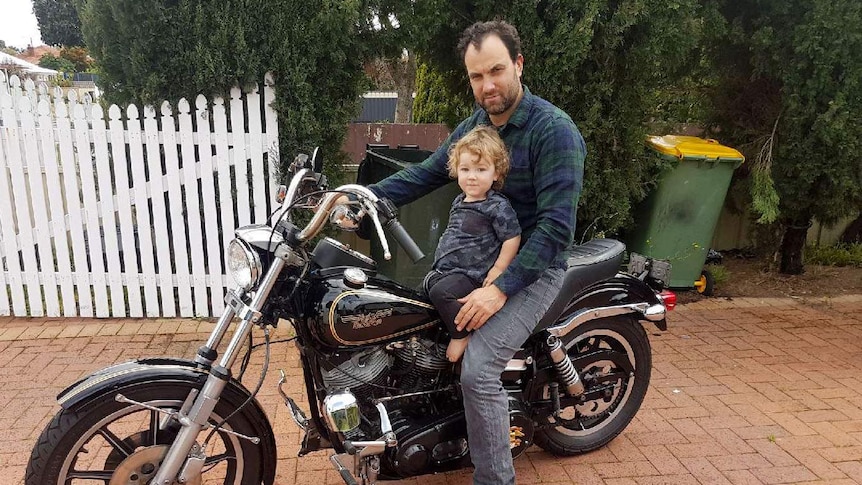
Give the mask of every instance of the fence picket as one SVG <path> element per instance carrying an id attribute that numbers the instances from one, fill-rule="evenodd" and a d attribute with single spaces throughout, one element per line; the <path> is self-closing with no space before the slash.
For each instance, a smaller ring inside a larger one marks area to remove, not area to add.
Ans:
<path id="1" fill-rule="evenodd" d="M 140 260 L 140 267 L 139 278 L 144 290 L 144 303 L 146 316 L 151 317 L 159 316 L 158 293 L 156 287 L 155 267 L 153 261 L 153 240 L 151 234 L 150 213 L 148 201 L 146 173 L 140 120 L 137 107 L 133 104 L 127 107 L 127 122 L 129 154 L 131 163 L 134 200 L 134 210 L 138 249 L 137 253 Z"/>
<path id="2" fill-rule="evenodd" d="M 0 260 L 0 272 L 7 275 L 4 279 L 5 283 L 2 287 L 2 298 L 6 298 L 6 286 L 8 283 L 11 299 L 11 309 L 14 315 L 26 314 L 26 300 L 16 242 L 16 236 L 14 222 L 13 190 L 11 180 L 11 175 L 8 170 L 12 165 L 12 152 L 10 139 L 8 138 L 9 130 L 0 130 L 5 136 L 0 136 L 0 236 L 2 240 L 3 256 L 4 260 Z M 5 77 L 0 71 L 0 115 L 4 120 L 4 125 L 17 126 L 12 106 L 13 100 L 8 91 L 9 86 L 5 82 Z M 5 271 L 2 263 L 5 259 Z"/>
<path id="3" fill-rule="evenodd" d="M 235 200 L 239 226 L 250 224 L 252 220 L 250 210 L 251 202 L 248 181 L 248 176 L 244 114 L 243 102 L 241 98 L 241 90 L 235 87 L 230 90 L 231 99 L 230 103 L 231 139 L 233 146 L 231 161 L 234 167 L 235 174 L 236 194 Z"/>
<path id="4" fill-rule="evenodd" d="M 79 316 L 93 317 L 93 307 L 87 260 L 87 251 L 83 220 L 81 212 L 82 204 L 79 185 L 78 172 L 74 157 L 74 149 L 71 126 L 68 109 L 62 95 L 62 91 L 58 86 L 55 90 L 55 98 L 54 102 L 62 176 L 63 177 L 64 197 L 68 214 L 68 233 L 71 239 L 72 254 L 74 259 L 74 278 L 77 291 L 76 296 Z"/>
<path id="5" fill-rule="evenodd" d="M 235 228 L 232 189 L 230 169 L 230 156 L 228 146 L 227 121 L 223 97 L 216 97 L 214 101 L 214 106 L 213 110 L 216 154 L 216 163 L 221 219 L 222 245 L 225 253 L 229 244 L 233 237 Z M 225 284 L 230 283 L 222 278 Z M 225 273 L 226 271 L 226 260 L 225 262 Z"/>
<path id="6" fill-rule="evenodd" d="M 191 250 L 192 282 L 195 316 L 201 316 L 209 314 L 206 286 L 206 279 L 204 275 L 204 258 L 203 251 L 199 249 L 203 241 L 201 225 L 202 221 L 198 188 L 197 164 L 195 154 L 194 133 L 190 111 L 190 105 L 184 97 L 178 102 L 179 120 L 179 134 L 181 149 L 182 168 L 185 199 L 185 215 L 188 231 L 190 246 L 196 248 Z"/>
<path id="7" fill-rule="evenodd" d="M 260 98 L 257 86 L 254 86 L 246 98 L 249 125 L 248 129 L 249 137 L 250 154 L 252 174 L 252 189 L 254 222 L 258 224 L 264 224 L 269 213 L 267 207 L 267 186 L 264 176 L 264 166 L 268 161 L 266 154 L 262 155 L 260 149 L 263 139 L 260 115 L 261 111 Z"/>
<path id="8" fill-rule="evenodd" d="M 132 204 L 130 196 L 131 189 L 124 137 L 124 128 L 120 108 L 115 105 L 111 105 L 108 111 L 109 123 L 108 121 L 111 158 L 111 167 L 113 168 L 114 182 L 113 190 L 115 194 L 117 219 L 120 238 L 121 274 L 125 276 L 124 280 L 126 288 L 125 294 L 128 300 L 128 315 L 134 317 L 142 317 L 143 313 L 140 281 L 137 260 L 137 249 L 135 241 L 135 231 L 132 219 Z"/>
<path id="9" fill-rule="evenodd" d="M 95 313 L 97 317 L 106 317 L 110 315 L 110 311 L 107 287 L 107 275 L 105 261 L 102 255 L 105 253 L 99 216 L 99 208 L 96 193 L 96 183 L 92 148 L 89 136 L 90 130 L 83 105 L 76 103 L 77 99 L 73 92 L 69 93 L 70 105 L 74 105 L 73 114 L 73 123 L 75 130 L 76 142 L 83 200 L 83 204 L 87 227 L 86 236 L 87 251 L 93 289 Z"/>
<path id="10" fill-rule="evenodd" d="M 107 261 L 107 277 L 110 293 L 110 306 L 113 317 L 126 317 L 125 306 L 125 300 L 119 251 L 118 228 L 113 194 L 114 190 L 114 181 L 111 175 L 112 164 L 109 153 L 106 128 L 103 109 L 99 104 L 91 105 L 91 121 L 95 158 L 95 164 L 99 199 L 100 231 L 104 240 L 105 251 L 104 255 Z"/>
<path id="11" fill-rule="evenodd" d="M 59 284 L 62 301 L 63 315 L 69 317 L 77 314 L 75 300 L 68 239 L 65 224 L 65 218 L 61 196 L 60 168 L 58 160 L 58 151 L 54 136 L 54 130 L 49 101 L 42 96 L 44 86 L 40 86 L 40 99 L 38 103 L 38 137 L 41 142 L 42 159 L 45 173 L 44 181 L 46 190 L 43 199 L 50 207 L 50 232 L 46 226 L 44 231 L 52 235 L 55 254 L 57 272 L 55 288 Z"/>
<path id="12" fill-rule="evenodd" d="M 273 104 L 275 101 L 274 79 L 271 73 L 267 73 L 265 77 L 264 102 L 264 121 L 266 140 L 267 156 L 264 160 L 268 165 L 270 195 L 267 202 L 274 205 L 274 198 L 277 190 L 277 186 L 281 183 L 280 176 L 280 158 L 281 156 L 279 148 L 277 116 Z"/>
<path id="13" fill-rule="evenodd" d="M 168 220 L 165 205 L 165 195 L 166 189 L 163 184 L 164 177 L 160 149 L 158 124 L 154 106 L 145 106 L 144 111 L 144 128 L 145 132 L 147 167 L 149 174 L 150 199 L 152 206 L 152 215 L 155 240 L 160 242 L 155 246 L 155 269 L 158 273 L 159 292 L 161 301 L 161 316 L 172 317 L 176 316 L 176 301 L 174 294 L 173 274 L 170 251 L 170 238 L 166 221 Z"/>
<path id="14" fill-rule="evenodd" d="M 198 137 L 198 165 L 200 170 L 201 190 L 203 205 L 202 214 L 215 216 L 217 214 L 213 160 L 211 136 L 209 107 L 206 98 L 202 95 L 198 95 L 195 100 L 196 110 L 196 125 Z M 212 297 L 208 299 L 212 309 L 210 314 L 221 314 L 224 308 L 222 295 L 224 291 L 222 276 L 221 261 L 223 252 L 220 248 L 219 228 L 217 217 L 204 217 L 202 221 L 206 251 L 208 281 L 206 286 L 210 288 Z"/>
<path id="15" fill-rule="evenodd" d="M 168 187 L 168 195 L 171 236 L 173 243 L 173 260 L 175 264 L 176 284 L 179 296 L 179 316 L 188 317 L 194 316 L 191 289 L 191 271 L 186 244 L 186 232 L 183 220 L 182 188 L 180 182 L 180 171 L 177 148 L 176 131 L 170 105 L 165 101 L 161 108 L 162 115 L 161 119 Z"/>
<path id="16" fill-rule="evenodd" d="M 47 202 L 43 180 L 42 168 L 35 116 L 33 112 L 33 102 L 37 97 L 34 89 L 30 89 L 30 104 L 24 103 L 21 107 L 22 116 L 21 122 L 24 145 L 24 159 L 28 178 L 30 195 L 29 199 L 33 217 L 33 226 L 19 229 L 32 231 L 37 244 L 37 250 L 41 283 L 46 312 L 47 316 L 55 317 L 60 315 L 59 295 L 57 290 L 56 269 L 53 252 L 50 227 L 46 206 Z"/>
<path id="17" fill-rule="evenodd" d="M 17 239 L 18 245 L 15 252 L 21 252 L 23 260 L 22 274 L 26 283 L 27 300 L 29 304 L 30 315 L 37 316 L 43 316 L 42 293 L 38 275 L 38 266 L 35 245 L 32 235 L 33 226 L 30 215 L 29 200 L 25 178 L 24 153 L 21 149 L 22 135 L 17 123 L 6 127 L 9 155 L 8 160 L 14 200 L 13 204 L 17 218 Z M 19 112 L 25 106 L 29 111 L 29 100 L 20 96 L 16 102 Z"/>

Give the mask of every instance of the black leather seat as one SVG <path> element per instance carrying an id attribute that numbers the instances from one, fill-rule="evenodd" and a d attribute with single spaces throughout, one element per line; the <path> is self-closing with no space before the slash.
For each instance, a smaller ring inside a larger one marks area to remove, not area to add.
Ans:
<path id="1" fill-rule="evenodd" d="M 561 314 L 573 296 L 587 287 L 594 283 L 614 276 L 619 270 L 624 254 L 625 246 L 622 242 L 611 239 L 594 239 L 571 250 L 571 255 L 567 262 L 568 267 L 566 271 L 561 289 L 555 300 L 537 326 L 536 330 L 544 329 L 552 324 Z"/>

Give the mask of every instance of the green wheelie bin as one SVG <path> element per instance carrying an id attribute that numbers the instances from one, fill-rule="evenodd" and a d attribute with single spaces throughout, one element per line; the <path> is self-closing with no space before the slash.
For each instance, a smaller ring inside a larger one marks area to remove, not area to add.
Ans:
<path id="1" fill-rule="evenodd" d="M 668 260 L 672 266 L 669 286 L 673 288 L 694 289 L 707 296 L 712 294 L 714 283 L 711 273 L 703 268 L 713 235 L 734 170 L 742 164 L 745 158 L 738 150 L 720 144 L 716 140 L 687 136 L 648 136 L 647 145 L 661 157 L 671 162 L 674 166 L 662 175 L 656 188 L 635 210 L 635 224 L 627 243 L 630 250 L 657 259 Z"/>
<path id="2" fill-rule="evenodd" d="M 418 288 L 431 268 L 438 242 L 448 224 L 449 212 L 453 200 L 460 192 L 458 185 L 453 182 L 411 203 L 399 208 L 399 220 L 425 254 L 425 258 L 415 264 L 392 237 L 387 237 L 392 257 L 388 262 L 383 256 L 383 251 L 376 234 L 371 237 L 370 252 L 371 256 L 378 264 L 378 272 L 406 286 Z M 434 152 L 411 147 L 390 148 L 384 145 L 368 145 L 366 152 L 366 156 L 360 165 L 357 175 L 357 183 L 365 185 L 377 182 L 398 171 L 423 161 Z"/>

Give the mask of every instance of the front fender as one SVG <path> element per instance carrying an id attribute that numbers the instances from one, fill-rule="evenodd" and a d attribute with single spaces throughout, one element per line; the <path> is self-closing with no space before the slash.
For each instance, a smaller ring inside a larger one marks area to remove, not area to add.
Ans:
<path id="1" fill-rule="evenodd" d="M 163 359 L 144 359 L 118 364 L 99 370 L 71 385 L 59 393 L 57 400 L 61 407 L 73 410 L 108 392 L 116 392 L 131 385 L 152 380 L 172 381 L 176 382 L 203 383 L 209 375 L 201 369 L 197 369 L 194 362 L 181 359 L 161 358 Z M 250 394 L 239 382 L 232 380 L 231 384 L 237 386 L 245 395 Z"/>
<path id="2" fill-rule="evenodd" d="M 619 273 L 615 276 L 599 282 L 585 289 L 576 295 L 566 306 L 562 314 L 557 318 L 557 322 L 565 321 L 577 312 L 585 309 L 638 303 L 643 302 L 651 304 L 663 304 L 654 291 L 645 283 L 639 279 L 625 273 Z M 653 322 L 662 332 L 667 329 L 666 319 Z"/>

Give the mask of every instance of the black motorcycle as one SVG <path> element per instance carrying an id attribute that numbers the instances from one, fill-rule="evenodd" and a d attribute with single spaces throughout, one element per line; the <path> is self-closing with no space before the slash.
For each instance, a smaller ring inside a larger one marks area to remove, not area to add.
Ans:
<path id="1" fill-rule="evenodd" d="M 318 155 L 296 159 L 290 184 L 280 189 L 280 207 L 267 224 L 240 227 L 227 250 L 228 267 L 239 287 L 226 293 L 226 309 L 194 360 L 175 358 L 142 359 L 105 368 L 70 386 L 57 397 L 61 408 L 38 438 L 26 470 L 26 485 L 123 484 L 273 484 L 276 472 L 276 443 L 270 421 L 255 398 L 264 378 L 250 391 L 231 373 L 236 362 L 244 372 L 251 352 L 252 328 L 263 328 L 265 340 L 264 375 L 269 365 L 269 329 L 282 320 L 293 324 L 306 387 L 303 391 L 312 405 L 307 415 L 279 385 L 279 391 L 304 436 L 299 455 L 332 447 L 331 461 L 348 484 L 364 484 L 452 470 L 471 466 L 457 366 L 446 360 L 447 333 L 426 296 L 377 272 L 375 261 L 330 238 L 316 238 L 328 221 L 348 230 L 356 227 L 360 214 L 373 225 L 388 258 L 389 251 L 383 227 L 415 261 L 423 254 L 398 222 L 394 208 L 361 185 L 346 185 L 327 191 Z M 631 272 L 619 272 L 625 248 L 621 242 L 601 238 L 575 248 L 560 294 L 533 334 L 506 367 L 502 379 L 509 398 L 511 453 L 517 457 L 534 443 L 558 456 L 582 453 L 605 445 L 622 431 L 637 413 L 648 387 L 651 370 L 651 347 L 641 320 L 666 330 L 665 314 L 675 303 L 675 295 L 662 289 L 669 266 L 633 255 Z M 303 213 L 307 224 L 297 222 Z"/>

